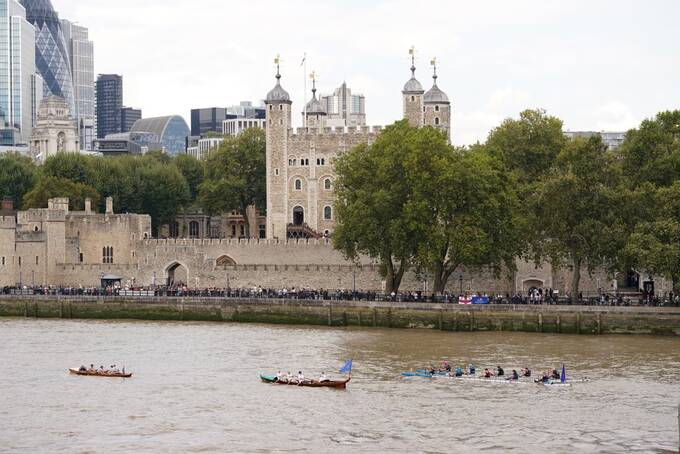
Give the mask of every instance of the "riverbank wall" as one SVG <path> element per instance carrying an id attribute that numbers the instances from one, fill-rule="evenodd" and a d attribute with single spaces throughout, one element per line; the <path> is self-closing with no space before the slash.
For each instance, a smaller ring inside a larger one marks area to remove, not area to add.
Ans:
<path id="1" fill-rule="evenodd" d="M 647 307 L 495 305 L 466 306 L 454 304 L 338 301 L 309 301 L 277 299 L 153 298 L 66 297 L 18 297 L 0 297 L 0 317 L 88 319 L 118 319 L 255 323 L 348 327 L 352 326 L 389 328 L 434 329 L 445 331 L 503 331 L 594 335 L 605 334 L 629 334 L 680 335 L 680 308 Z"/>

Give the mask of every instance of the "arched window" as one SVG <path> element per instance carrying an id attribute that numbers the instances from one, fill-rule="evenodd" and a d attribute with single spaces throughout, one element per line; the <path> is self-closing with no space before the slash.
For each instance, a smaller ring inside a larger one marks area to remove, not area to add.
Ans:
<path id="1" fill-rule="evenodd" d="M 439 117 L 435 117 L 435 125 L 440 125 L 440 121 Z"/>
<path id="2" fill-rule="evenodd" d="M 411 96 L 411 102 L 414 102 L 415 100 L 415 96 Z"/>
<path id="3" fill-rule="evenodd" d="M 295 182 L 295 190 L 302 190 L 302 181 L 300 179 L 296 179 Z"/>
<path id="4" fill-rule="evenodd" d="M 332 209 L 330 206 L 326 206 L 325 208 L 324 206 L 324 220 L 332 220 Z"/>
<path id="5" fill-rule="evenodd" d="M 289 166 L 290 166 L 294 165 L 291 163 L 293 162 L 292 159 L 289 159 Z"/>
<path id="6" fill-rule="evenodd" d="M 283 108 L 283 105 L 279 105 L 279 108 L 282 112 Z"/>
<path id="7" fill-rule="evenodd" d="M 435 106 L 435 111 L 438 112 L 440 111 L 440 107 L 438 106 L 439 105 Z"/>
<path id="8" fill-rule="evenodd" d="M 270 111 L 274 110 L 273 109 L 273 105 L 270 105 L 269 108 Z"/>
<path id="9" fill-rule="evenodd" d="M 321 165 L 324 166 L 325 164 L 325 158 L 322 158 L 321 161 Z"/>
<path id="10" fill-rule="evenodd" d="M 176 221 L 175 221 L 170 224 L 170 236 L 171 238 L 175 238 L 179 237 L 179 223 Z"/>
<path id="11" fill-rule="evenodd" d="M 189 234 L 190 238 L 198 238 L 199 234 L 199 223 L 196 221 L 191 221 L 189 225 Z"/>
<path id="12" fill-rule="evenodd" d="M 318 157 L 317 159 L 317 166 L 320 166 L 321 165 L 321 161 Z"/>
<path id="13" fill-rule="evenodd" d="M 332 183 L 330 178 L 326 178 L 324 182 L 324 189 L 327 190 L 331 190 L 331 187 Z"/>

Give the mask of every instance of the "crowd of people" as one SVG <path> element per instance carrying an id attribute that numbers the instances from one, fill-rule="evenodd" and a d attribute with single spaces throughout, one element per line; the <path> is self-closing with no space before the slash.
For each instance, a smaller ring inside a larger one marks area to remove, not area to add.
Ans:
<path id="1" fill-rule="evenodd" d="M 448 304 L 457 304 L 462 301 L 469 302 L 473 298 L 479 297 L 490 304 L 513 305 L 567 305 L 572 303 L 571 294 L 560 295 L 552 289 L 534 289 L 528 292 L 519 292 L 511 294 L 467 293 L 460 294 L 446 293 L 439 295 L 420 291 L 394 292 L 388 294 L 376 291 L 337 289 L 316 289 L 292 287 L 284 287 L 276 289 L 257 286 L 242 288 L 190 288 L 183 284 L 168 286 L 125 287 L 115 286 L 101 287 L 39 286 L 11 286 L 0 288 L 0 294 L 9 295 L 22 295 L 104 297 L 170 297 L 276 299 L 346 301 L 434 302 Z M 592 295 L 579 294 L 578 305 L 605 306 L 624 306 L 635 305 L 658 306 L 680 306 L 680 296 L 671 292 L 656 296 L 633 295 L 624 296 L 620 294 L 600 293 Z"/>
<path id="2" fill-rule="evenodd" d="M 90 364 L 89 368 L 82 364 L 78 370 L 79 373 L 94 375 L 110 375 L 114 376 L 118 375 L 125 374 L 125 368 L 124 365 L 121 371 L 116 365 L 112 365 L 106 369 L 102 364 L 99 368 L 95 368 L 94 364 Z"/>

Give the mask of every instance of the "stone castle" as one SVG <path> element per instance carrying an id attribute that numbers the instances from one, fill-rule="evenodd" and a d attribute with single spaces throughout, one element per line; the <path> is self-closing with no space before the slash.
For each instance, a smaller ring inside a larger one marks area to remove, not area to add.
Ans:
<path id="1" fill-rule="evenodd" d="M 385 288 L 379 265 L 364 257 L 357 263 L 348 262 L 327 237 L 332 234 L 335 222 L 333 208 L 333 158 L 357 144 L 372 142 L 380 132 L 380 127 L 362 127 L 331 128 L 325 126 L 326 113 L 317 98 L 315 85 L 304 113 L 306 127 L 295 130 L 291 127 L 292 101 L 280 83 L 281 75 L 277 69 L 275 87 L 266 96 L 267 219 L 250 212 L 259 238 L 238 239 L 237 220 L 227 217 L 214 226 L 205 219 L 184 219 L 182 223 L 168 227 L 172 235 L 184 238 L 152 239 L 150 216 L 141 214 L 114 214 L 114 200 L 107 198 L 105 213 L 94 213 L 88 200 L 83 211 L 70 211 L 68 198 L 50 199 L 47 208 L 15 212 L 10 201 L 4 201 L 0 214 L 0 286 L 28 285 L 99 286 L 103 278 L 118 278 L 122 285 L 139 286 L 184 285 L 195 288 L 240 288 L 260 286 L 267 288 L 357 289 L 381 291 Z M 569 270 L 518 262 L 518 270 L 511 275 L 494 276 L 484 271 L 459 269 L 452 277 L 447 288 L 451 291 L 505 293 L 525 292 L 532 288 L 552 288 L 565 293 L 573 273 Z M 415 65 L 411 66 L 411 76 L 402 90 L 403 116 L 414 126 L 428 125 L 440 129 L 450 137 L 451 105 L 447 95 L 438 88 L 435 70 L 433 87 L 426 93 L 415 77 Z M 592 276 L 583 270 L 582 286 L 583 292 L 609 291 L 618 285 L 626 286 L 624 280 L 614 281 L 601 272 Z M 431 290 L 432 280 L 409 272 L 403 279 L 402 291 Z M 205 231 L 212 228 L 231 232 L 231 239 L 205 239 Z M 670 282 L 657 283 L 657 291 L 669 290 Z"/>
<path id="2" fill-rule="evenodd" d="M 267 239 L 326 237 L 332 234 L 335 221 L 333 206 L 334 199 L 333 184 L 335 177 L 332 163 L 335 157 L 360 144 L 372 143 L 381 130 L 381 126 L 339 127 L 326 127 L 327 114 L 321 102 L 317 99 L 315 80 L 312 89 L 312 98 L 307 104 L 302 114 L 304 127 L 293 130 L 292 125 L 292 103 L 290 95 L 280 84 L 281 76 L 277 66 L 276 85 L 267 95 L 265 100 L 266 112 L 267 218 Z M 415 61 L 412 56 L 411 77 L 402 89 L 403 117 L 414 127 L 431 126 L 441 130 L 450 138 L 451 104 L 448 97 L 437 85 L 436 61 L 434 66 L 433 85 L 426 93 L 415 75 Z"/>

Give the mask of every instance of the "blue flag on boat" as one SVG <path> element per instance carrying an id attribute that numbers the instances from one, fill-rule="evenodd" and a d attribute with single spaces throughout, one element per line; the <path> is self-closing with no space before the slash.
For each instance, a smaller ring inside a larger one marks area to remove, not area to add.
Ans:
<path id="1" fill-rule="evenodd" d="M 564 363 L 563 365 L 561 375 L 561 383 L 566 383 L 566 371 Z"/>
<path id="2" fill-rule="evenodd" d="M 345 363 L 345 364 L 340 370 L 339 372 L 342 373 L 351 373 L 352 367 L 352 360 L 350 360 Z"/>

